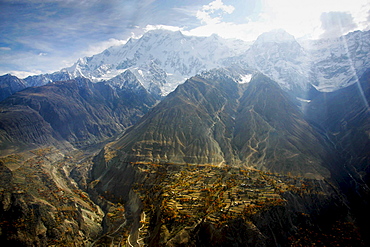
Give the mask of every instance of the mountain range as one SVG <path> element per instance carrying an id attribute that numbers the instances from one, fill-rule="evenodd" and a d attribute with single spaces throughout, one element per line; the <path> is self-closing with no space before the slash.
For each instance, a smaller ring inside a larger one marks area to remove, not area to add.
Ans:
<path id="1" fill-rule="evenodd" d="M 215 35 L 208 37 L 198 37 L 186 36 L 181 33 L 164 30 L 154 30 L 146 33 L 139 39 L 131 39 L 125 44 L 109 48 L 99 54 L 89 57 L 81 58 L 72 66 L 50 74 L 42 74 L 25 78 L 23 82 L 27 87 L 44 85 L 50 82 L 67 80 L 79 77 L 85 77 L 95 82 L 110 79 L 127 70 L 131 71 L 147 91 L 157 97 L 165 96 L 190 77 L 204 71 L 219 67 L 229 67 L 236 64 L 246 69 L 256 70 L 268 76 L 275 81 L 284 89 L 305 98 L 312 87 L 323 92 L 335 91 L 341 88 L 354 84 L 370 65 L 368 54 L 370 49 L 369 37 L 370 31 L 359 31 L 353 32 L 339 38 L 310 41 L 297 41 L 294 37 L 283 30 L 275 30 L 261 35 L 251 44 L 238 40 L 228 40 Z M 0 85 L 6 84 L 0 80 Z M 12 89 L 13 93 L 18 90 Z"/>
<path id="2" fill-rule="evenodd" d="M 236 246 L 306 246 L 312 244 L 328 246 L 366 246 L 370 241 L 368 236 L 370 181 L 369 159 L 370 155 L 370 90 L 369 31 L 355 31 L 339 38 L 313 41 L 298 40 L 281 29 L 263 34 L 252 44 L 237 40 L 227 40 L 215 35 L 208 37 L 190 37 L 178 32 L 156 30 L 148 32 L 138 39 L 131 39 L 126 44 L 109 48 L 97 55 L 80 59 L 72 66 L 53 73 L 33 76 L 22 79 L 9 75 L 0 76 L 0 174 L 1 178 L 0 209 L 0 241 L 13 245 L 32 246 L 64 245 L 93 246 L 121 245 L 134 246 L 228 246 L 232 243 Z"/>

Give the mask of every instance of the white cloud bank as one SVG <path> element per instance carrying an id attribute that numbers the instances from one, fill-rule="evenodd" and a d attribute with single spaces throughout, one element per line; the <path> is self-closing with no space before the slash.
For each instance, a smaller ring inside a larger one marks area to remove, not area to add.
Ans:
<path id="1" fill-rule="evenodd" d="M 355 0 L 349 1 L 327 0 L 311 0 L 307 1 L 287 0 L 261 0 L 261 10 L 257 17 L 252 20 L 246 17 L 244 23 L 227 22 L 222 20 L 224 15 L 232 15 L 235 8 L 231 5 L 225 5 L 221 0 L 217 0 L 203 6 L 196 12 L 195 17 L 200 21 L 201 25 L 191 30 L 187 30 L 186 34 L 190 35 L 205 36 L 214 33 L 226 38 L 238 38 L 249 41 L 255 40 L 257 36 L 264 32 L 276 29 L 284 29 L 296 37 L 296 38 L 303 37 L 314 39 L 321 37 L 329 37 L 338 36 L 357 29 L 365 30 L 369 29 L 370 8 L 370 4 L 368 0 Z"/>
<path id="2" fill-rule="evenodd" d="M 204 5 L 201 10 L 197 10 L 196 17 L 202 22 L 200 23 L 204 23 L 208 25 L 216 24 L 221 22 L 222 17 L 221 17 L 223 13 L 231 14 L 236 9 L 231 5 L 226 5 L 221 1 L 223 0 L 216 0 L 206 5 Z M 214 17 L 210 16 L 212 15 L 217 15 Z"/>
<path id="3" fill-rule="evenodd" d="M 346 12 L 323 12 L 320 18 L 321 22 L 321 27 L 324 31 L 321 35 L 322 38 L 339 36 L 344 33 L 351 31 L 357 28 L 358 26 L 354 21 L 353 17 L 350 13 Z"/>

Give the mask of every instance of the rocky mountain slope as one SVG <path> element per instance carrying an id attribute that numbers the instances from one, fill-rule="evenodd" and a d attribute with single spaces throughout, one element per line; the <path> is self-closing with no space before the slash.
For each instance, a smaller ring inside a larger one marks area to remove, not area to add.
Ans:
<path id="1" fill-rule="evenodd" d="M 70 79 L 76 78 L 71 74 L 67 72 L 59 71 L 51 74 L 41 74 L 39 75 L 29 76 L 24 79 L 27 83 L 28 87 L 41 86 L 52 82 L 61 81 L 72 80 Z"/>
<path id="2" fill-rule="evenodd" d="M 82 147 L 96 143 L 119 134 L 139 119 L 156 101 L 145 90 L 138 81 L 130 80 L 130 72 L 125 73 L 109 82 L 93 83 L 87 79 L 79 78 L 70 81 L 50 83 L 41 87 L 33 87 L 17 93 L 3 101 L 0 106 L 0 116 L 1 146 L 3 150 L 10 150 L 19 148 L 29 145 L 36 147 L 42 145 Z"/>
<path id="3" fill-rule="evenodd" d="M 1 230 L 0 239 L 3 246 L 49 246 L 53 245 L 60 246 L 67 245 L 85 246 L 100 235 L 103 230 L 102 225 L 104 213 L 100 207 L 94 203 L 86 193 L 81 190 L 69 175 L 70 171 L 78 167 L 77 160 L 81 164 L 84 157 L 74 152 L 74 158 L 68 157 L 54 148 L 46 148 L 23 153 L 19 153 L 0 158 L 0 175 L 1 179 L 0 204 L 0 226 Z"/>
<path id="4" fill-rule="evenodd" d="M 327 177 L 329 175 L 323 165 L 327 152 L 323 140 L 305 120 L 295 101 L 274 82 L 260 74 L 255 75 L 249 83 L 241 84 L 225 70 L 215 70 L 192 78 L 188 80 L 154 108 L 121 138 L 114 146 L 126 154 L 126 161 L 172 162 L 179 163 L 212 164 L 216 165 L 225 164 L 231 164 L 239 166 L 250 166 L 275 172 L 290 172 L 295 174 L 319 176 Z"/>
<path id="5" fill-rule="evenodd" d="M 316 95 L 307 105 L 305 109 L 305 117 L 311 122 L 332 142 L 336 149 L 351 165 L 355 165 L 360 170 L 367 169 L 368 162 L 366 157 L 370 155 L 369 151 L 370 143 L 369 135 L 370 125 L 370 110 L 369 106 L 370 96 L 370 70 L 367 70 L 356 84 L 354 84 L 344 89 L 338 90 L 334 92 L 322 93 Z"/>

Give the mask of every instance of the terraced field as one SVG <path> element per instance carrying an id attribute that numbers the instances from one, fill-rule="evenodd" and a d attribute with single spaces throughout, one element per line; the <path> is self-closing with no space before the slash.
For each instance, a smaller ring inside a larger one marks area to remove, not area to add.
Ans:
<path id="1" fill-rule="evenodd" d="M 218 167 L 211 165 L 190 165 L 137 163 L 132 165 L 146 175 L 144 181 L 135 186 L 135 191 L 140 194 L 146 217 L 142 222 L 141 233 L 141 238 L 150 237 L 148 232 L 155 232 L 155 228 L 159 228 L 164 239 L 169 240 L 184 229 L 191 229 L 201 222 L 209 222 L 217 228 L 221 228 L 233 220 L 242 219 L 247 223 L 253 215 L 265 210 L 284 205 L 286 201 L 281 194 L 289 191 L 302 194 L 319 193 L 320 189 L 317 181 L 301 177 L 286 176 L 269 173 L 253 169 L 245 169 L 233 168 L 228 166 Z"/>

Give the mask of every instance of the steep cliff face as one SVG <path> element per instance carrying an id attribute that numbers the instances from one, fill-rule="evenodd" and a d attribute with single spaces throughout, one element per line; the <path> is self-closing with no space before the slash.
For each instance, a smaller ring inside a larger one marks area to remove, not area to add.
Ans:
<path id="1" fill-rule="evenodd" d="M 1 140 L 4 149 L 9 145 L 19 146 L 36 145 L 57 145 L 59 141 L 62 144 L 76 147 L 80 147 L 100 142 L 121 132 L 138 120 L 156 101 L 144 90 L 127 87 L 117 87 L 105 82 L 95 84 L 86 79 L 77 79 L 70 81 L 53 83 L 40 87 L 29 88 L 10 97 L 1 103 L 0 123 L 2 135 Z M 124 78 L 118 78 L 122 84 L 125 82 Z"/>
<path id="2" fill-rule="evenodd" d="M 97 182 L 94 189 L 100 193 L 107 191 L 113 195 L 113 198 L 119 199 L 128 202 L 130 199 L 130 191 L 132 191 L 133 185 L 136 183 L 140 183 L 144 175 L 137 171 L 133 166 L 126 162 L 121 162 L 119 153 L 114 149 L 113 149 L 107 145 L 94 159 L 94 165 L 91 171 L 91 179 Z"/>
<path id="3" fill-rule="evenodd" d="M 225 70 L 217 70 L 190 79 L 154 108 L 136 125 L 125 134 L 114 146 L 122 151 L 127 161 L 139 161 L 211 164 L 235 164 L 243 166 L 251 166 L 276 172 L 288 172 L 316 176 L 329 176 L 328 172 L 322 165 L 327 153 L 323 141 L 310 125 L 305 121 L 295 101 L 282 91 L 278 85 L 263 75 L 256 75 L 248 84 L 239 84 L 237 79 Z"/>

